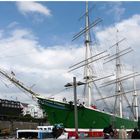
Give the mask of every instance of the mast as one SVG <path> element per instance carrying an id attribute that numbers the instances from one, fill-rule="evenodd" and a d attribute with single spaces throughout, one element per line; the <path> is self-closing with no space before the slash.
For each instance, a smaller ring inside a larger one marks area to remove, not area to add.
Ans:
<path id="1" fill-rule="evenodd" d="M 116 43 L 109 48 L 116 47 L 116 51 L 115 54 L 112 55 L 107 58 L 105 58 L 106 62 L 104 63 L 107 63 L 111 61 L 115 60 L 116 64 L 115 66 L 116 68 L 116 78 L 107 82 L 103 83 L 103 86 L 100 87 L 103 87 L 108 86 L 114 84 L 116 85 L 115 90 L 115 95 L 105 97 L 101 99 L 101 100 L 109 98 L 115 97 L 114 110 L 114 114 L 116 114 L 120 116 L 122 119 L 123 115 L 123 100 L 121 99 L 125 99 L 125 100 L 130 108 L 130 112 L 131 110 L 133 117 L 134 115 L 135 120 L 138 120 L 138 108 L 137 93 L 136 91 L 140 89 L 136 89 L 135 79 L 134 80 L 134 90 L 129 91 L 125 91 L 122 82 L 126 80 L 131 78 L 136 78 L 134 77 L 140 75 L 140 73 L 135 72 L 128 74 L 124 76 L 121 75 L 122 70 L 122 66 L 120 57 L 129 53 L 132 51 L 133 51 L 131 47 L 129 47 L 125 49 L 120 49 L 119 44 L 120 43 L 125 40 L 125 38 L 118 41 L 118 31 L 117 29 Z M 130 103 L 128 99 L 125 94 L 127 93 L 131 93 L 134 92 L 133 97 L 134 95 L 132 105 Z M 135 107 L 135 112 L 133 108 L 133 107 Z M 119 113 L 118 113 L 117 109 L 118 110 L 119 108 Z M 100 100 L 99 98 L 98 100 Z"/>
<path id="2" fill-rule="evenodd" d="M 88 82 L 92 79 L 92 71 L 91 67 L 89 63 L 89 58 L 91 57 L 91 53 L 90 49 L 91 51 L 90 44 L 91 39 L 90 41 L 89 23 L 89 18 L 88 7 L 88 3 L 86 0 L 86 10 L 85 21 L 86 19 L 85 24 L 86 31 L 85 34 L 85 48 L 86 46 L 85 50 L 86 48 L 85 55 L 85 61 L 86 59 L 85 63 L 84 72 L 84 76 L 85 82 L 88 84 L 85 84 L 85 90 L 86 88 L 85 93 L 86 91 L 85 96 L 88 98 L 86 98 L 87 100 L 86 102 L 88 107 L 89 106 L 91 105 L 91 96 L 92 84 Z"/>
<path id="3" fill-rule="evenodd" d="M 85 28 L 81 30 L 81 31 L 74 35 L 72 41 L 76 40 L 78 38 L 84 34 L 85 36 L 84 42 L 85 48 L 85 59 L 80 62 L 77 63 L 69 67 L 70 68 L 69 72 L 73 71 L 82 67 L 84 67 L 84 75 L 83 73 L 84 81 L 84 97 L 85 95 L 84 100 L 87 107 L 91 106 L 91 95 L 93 87 L 93 83 L 96 79 L 95 80 L 96 76 L 94 76 L 94 72 L 92 67 L 92 63 L 99 60 L 104 58 L 108 56 L 109 55 L 104 53 L 107 51 L 102 52 L 98 54 L 92 55 L 91 41 L 90 30 L 92 28 L 102 21 L 102 19 L 101 18 L 97 18 L 96 20 L 91 23 L 89 21 L 89 14 L 88 1 L 86 1 L 86 11 L 80 18 L 80 19 L 84 17 L 85 17 Z"/>
<path id="4" fill-rule="evenodd" d="M 120 52 L 119 45 L 120 44 L 116 43 L 116 88 L 115 92 L 116 90 L 116 95 L 122 93 L 122 86 L 120 78 L 121 70 L 121 64 L 119 54 Z M 122 119 L 122 95 L 119 95 L 119 115 Z M 118 41 L 118 35 L 117 37 L 117 43 Z M 116 98 L 115 100 L 117 100 L 117 95 Z M 118 34 L 118 29 L 117 32 Z"/>

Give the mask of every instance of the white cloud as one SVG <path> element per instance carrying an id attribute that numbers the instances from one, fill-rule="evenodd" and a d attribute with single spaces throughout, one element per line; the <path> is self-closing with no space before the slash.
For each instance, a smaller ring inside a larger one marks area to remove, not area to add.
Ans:
<path id="1" fill-rule="evenodd" d="M 124 13 L 125 12 L 125 8 L 123 7 L 122 6 L 122 2 L 112 2 L 110 5 L 110 9 L 106 12 L 109 14 L 110 14 L 114 15 L 114 17 L 115 21 L 119 21 Z M 114 14 L 112 14 L 112 13 L 113 13 Z"/>
<path id="2" fill-rule="evenodd" d="M 10 23 L 7 28 L 13 28 L 18 26 L 19 24 L 19 23 L 15 21 L 11 23 Z"/>
<path id="3" fill-rule="evenodd" d="M 33 90 L 41 94 L 42 95 L 49 96 L 56 93 L 56 97 L 60 97 L 64 96 L 64 91 L 58 95 L 57 93 L 63 89 L 65 84 L 72 81 L 73 74 L 67 72 L 69 66 L 79 61 L 83 60 L 84 52 L 82 46 L 75 45 L 71 46 L 72 45 L 63 46 L 65 45 L 57 46 L 53 46 L 41 47 L 37 37 L 35 37 L 33 33 L 28 29 L 22 29 L 18 29 L 8 30 L 8 36 L 5 36 L 5 31 L 1 29 L 0 48 L 1 53 L 0 58 L 0 67 L 9 71 L 11 70 L 15 72 L 17 78 L 30 87 L 34 84 Z M 130 64 L 135 63 L 137 71 L 140 71 L 139 61 L 135 61 L 140 59 L 140 51 L 139 46 L 140 42 L 139 38 L 140 34 L 140 15 L 135 15 L 135 16 L 117 23 L 115 26 L 110 26 L 96 32 L 96 36 L 100 43 L 100 44 L 104 50 L 114 44 L 116 40 L 116 29 L 119 29 L 120 38 L 125 37 L 128 39 L 126 44 L 131 46 L 135 49 L 135 58 L 127 58 L 127 66 L 129 67 Z M 8 90 L 4 85 L 5 84 L 0 84 L 0 89 L 1 95 L 0 97 L 7 95 L 7 98 L 12 96 L 15 97 L 17 96 L 19 100 L 23 101 L 27 101 L 28 97 L 23 94 L 20 90 L 16 90 L 16 88 L 8 83 L 10 87 Z M 76 75 L 80 80 L 82 79 L 80 74 L 77 71 Z M 72 95 L 68 94 L 68 98 Z M 111 66 L 107 67 L 110 68 Z M 113 95 L 113 90 L 112 93 Z"/>
<path id="4" fill-rule="evenodd" d="M 38 40 L 33 34 L 30 30 L 24 29 L 12 29 L 14 30 L 9 30 L 6 32 L 2 31 L 2 38 L 0 38 L 0 52 L 1 50 L 0 60 L 1 68 L 10 72 L 10 71 L 14 71 L 16 75 L 17 79 L 18 79 L 30 87 L 34 84 L 36 85 L 33 88 L 34 90 L 42 95 L 48 96 L 51 94 L 56 93 L 62 89 L 64 89 L 64 85 L 68 82 L 72 82 L 72 74 L 68 72 L 68 68 L 73 62 L 73 61 L 77 62 L 78 61 L 82 58 L 80 54 L 83 53 L 83 49 L 81 47 L 73 46 L 56 46 L 44 48 L 40 46 Z M 10 98 L 11 96 L 14 97 L 18 97 L 19 100 L 23 101 L 27 101 L 27 96 L 20 96 L 21 94 L 25 95 L 19 90 L 15 90 L 18 89 L 10 84 L 10 86 L 8 81 L 4 81 L 11 87 L 8 89 L 2 83 L 1 86 L 1 90 L 3 94 L 3 97 L 6 96 Z M 5 34 L 10 34 L 6 37 Z M 9 91 L 13 91 L 12 93 Z"/>
<path id="5" fill-rule="evenodd" d="M 131 18 L 123 20 L 120 22 L 116 23 L 116 24 L 105 28 L 105 29 L 97 31 L 96 36 L 100 43 L 101 44 L 107 44 L 107 41 L 111 43 L 108 43 L 108 48 L 109 46 L 110 48 L 109 44 L 113 43 L 112 44 L 112 46 L 114 42 L 115 44 L 117 32 L 116 34 L 117 28 L 119 31 L 118 35 L 119 39 L 118 40 L 124 37 L 126 38 L 129 45 L 135 48 L 139 46 L 140 40 L 137 38 L 139 38 L 140 28 L 140 15 L 135 15 L 131 17 Z"/>
<path id="6" fill-rule="evenodd" d="M 51 12 L 48 8 L 37 2 L 29 1 L 19 1 L 16 3 L 19 10 L 22 14 L 26 15 L 27 14 L 34 13 L 38 13 L 42 14 L 46 16 L 50 16 L 51 14 Z"/>

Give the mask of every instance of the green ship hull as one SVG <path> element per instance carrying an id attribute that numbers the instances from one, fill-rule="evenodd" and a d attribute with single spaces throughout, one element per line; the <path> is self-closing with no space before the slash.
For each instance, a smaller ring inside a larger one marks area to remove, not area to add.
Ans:
<path id="1" fill-rule="evenodd" d="M 132 120 L 125 118 L 121 118 L 112 114 L 101 111 L 97 109 L 89 108 L 86 107 L 81 105 L 82 106 L 78 106 L 78 126 L 79 128 L 88 129 L 102 129 L 107 126 L 111 124 L 112 124 L 114 128 L 120 129 L 122 125 L 125 126 L 126 129 L 132 129 L 135 127 L 137 127 L 137 121 Z M 65 128 L 73 128 L 75 127 L 74 120 L 74 106 L 73 104 L 60 102 L 47 99 L 44 99 L 40 97 L 38 97 L 38 102 L 40 106 L 47 115 L 48 115 L 48 119 L 49 123 L 53 125 L 57 123 L 63 123 L 63 124 Z"/>

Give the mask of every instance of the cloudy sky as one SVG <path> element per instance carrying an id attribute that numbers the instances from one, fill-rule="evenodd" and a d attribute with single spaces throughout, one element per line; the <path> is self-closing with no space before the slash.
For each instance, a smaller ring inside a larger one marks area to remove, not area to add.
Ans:
<path id="1" fill-rule="evenodd" d="M 84 28 L 84 18 L 78 19 L 84 14 L 85 8 L 85 2 L 62 2 L 56 1 L 51 2 L 47 1 L 39 2 L 40 1 L 32 2 L 0 2 L 0 52 L 0 68 L 9 73 L 13 71 L 18 79 L 34 91 L 44 96 L 50 97 L 55 95 L 58 98 L 65 96 L 71 97 L 64 88 L 65 84 L 72 81 L 72 77 L 75 76 L 82 80 L 82 73 L 77 72 L 73 73 L 68 73 L 68 67 L 73 64 L 84 59 L 83 37 L 73 42 L 71 41 L 74 34 L 80 31 L 80 29 Z M 121 39 L 125 37 L 126 39 L 122 44 L 123 48 L 132 47 L 134 50 L 132 54 L 124 60 L 126 62 L 125 66 L 131 71 L 130 64 L 135 66 L 136 71 L 140 72 L 139 60 L 140 60 L 140 11 L 140 2 L 89 2 L 89 7 L 93 9 L 90 12 L 91 21 L 93 21 L 99 17 L 103 20 L 99 25 L 92 29 L 91 34 L 93 38 L 93 44 L 97 47 L 93 50 L 98 51 L 108 50 L 110 46 L 116 42 L 116 31 L 119 30 L 118 36 Z M 0 98 L 15 100 L 18 100 L 29 103 L 33 100 L 31 97 L 16 88 L 8 81 L 4 77 L 0 77 Z M 106 67 L 111 69 L 112 65 Z"/>

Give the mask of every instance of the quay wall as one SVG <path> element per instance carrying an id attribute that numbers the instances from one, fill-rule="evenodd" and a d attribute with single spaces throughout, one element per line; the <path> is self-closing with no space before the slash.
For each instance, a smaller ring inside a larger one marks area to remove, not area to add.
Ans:
<path id="1" fill-rule="evenodd" d="M 41 123 L 41 124 L 37 122 L 30 122 L 16 121 L 0 121 L 0 130 L 5 129 L 9 129 L 11 131 L 15 131 L 17 129 L 36 129 L 37 127 L 37 126 L 41 125 L 45 125 L 43 126 L 48 125 L 50 124 L 46 123 Z"/>

